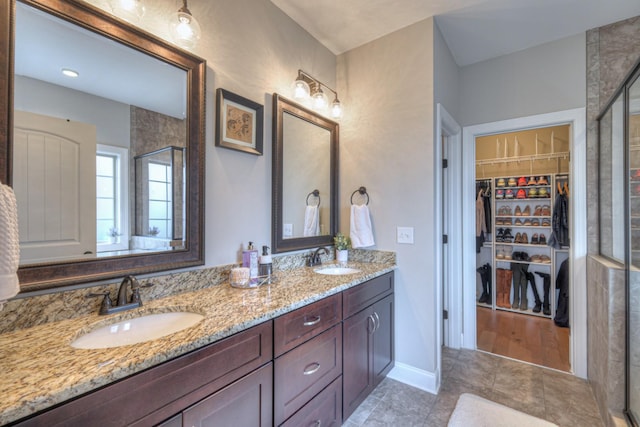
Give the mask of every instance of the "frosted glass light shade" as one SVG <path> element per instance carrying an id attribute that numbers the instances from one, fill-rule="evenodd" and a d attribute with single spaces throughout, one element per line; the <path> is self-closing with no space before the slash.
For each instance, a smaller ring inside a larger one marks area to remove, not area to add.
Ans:
<path id="1" fill-rule="evenodd" d="M 191 48 L 195 47 L 201 35 L 201 31 L 200 26 L 196 19 L 189 13 L 181 9 L 177 13 L 172 16 L 170 23 L 170 29 L 172 37 L 175 43 L 184 48 Z"/>
<path id="2" fill-rule="evenodd" d="M 335 99 L 332 104 L 331 107 L 331 116 L 336 119 L 341 118 L 343 112 L 341 104 L 339 100 Z"/>
<path id="3" fill-rule="evenodd" d="M 298 79 L 293 82 L 292 87 L 292 95 L 294 100 L 301 101 L 305 100 L 309 97 L 310 91 L 309 85 L 302 79 Z"/>
<path id="4" fill-rule="evenodd" d="M 112 10 L 113 14 L 126 20 L 134 23 L 140 21 L 145 12 L 145 6 L 143 0 L 110 0 L 109 4 Z"/>
<path id="5" fill-rule="evenodd" d="M 327 95 L 321 90 L 317 90 L 312 96 L 312 105 L 315 110 L 319 110 L 320 111 L 325 110 L 328 106 L 329 101 Z"/>

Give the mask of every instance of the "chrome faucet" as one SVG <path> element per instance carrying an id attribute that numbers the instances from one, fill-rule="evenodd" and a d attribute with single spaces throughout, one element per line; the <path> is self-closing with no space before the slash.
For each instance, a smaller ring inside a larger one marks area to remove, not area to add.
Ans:
<path id="1" fill-rule="evenodd" d="M 108 290 L 101 292 L 88 294 L 87 297 L 104 297 L 99 312 L 100 315 L 110 314 L 135 308 L 142 306 L 142 302 L 140 296 L 140 288 L 153 286 L 152 282 L 141 287 L 138 281 L 134 276 L 128 275 L 123 280 L 120 285 L 117 298 L 116 305 L 114 306 Z M 128 299 L 128 287 L 131 287 L 131 297 Z"/>
<path id="2" fill-rule="evenodd" d="M 308 266 L 312 266 L 321 265 L 322 263 L 320 256 L 320 252 L 322 252 L 326 255 L 329 255 L 329 253 L 325 247 L 320 247 L 314 251 L 309 257 L 307 263 Z"/>

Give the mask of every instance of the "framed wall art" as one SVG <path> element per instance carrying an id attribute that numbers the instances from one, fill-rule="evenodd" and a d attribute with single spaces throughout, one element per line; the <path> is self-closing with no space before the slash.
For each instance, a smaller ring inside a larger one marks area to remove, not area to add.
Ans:
<path id="1" fill-rule="evenodd" d="M 263 105 L 257 103 L 221 88 L 218 88 L 216 99 L 216 132 L 215 145 L 218 146 L 245 152 L 257 155 L 263 155 L 263 117 L 264 109 Z"/>

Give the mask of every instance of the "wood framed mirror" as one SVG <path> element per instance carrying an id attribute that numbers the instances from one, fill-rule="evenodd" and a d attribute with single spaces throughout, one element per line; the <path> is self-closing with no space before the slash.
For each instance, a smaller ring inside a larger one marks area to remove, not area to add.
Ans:
<path id="1" fill-rule="evenodd" d="M 272 253 L 278 253 L 329 245 L 333 245 L 333 236 L 338 232 L 338 166 L 339 128 L 338 124 L 275 93 L 273 99 L 273 145 Z"/>
<path id="2" fill-rule="evenodd" d="M 204 206 L 204 125 L 206 61 L 79 0 L 9 0 L 1 5 L 0 95 L 0 181 L 13 187 L 18 202 L 21 248 L 19 275 L 21 293 L 125 276 L 182 268 L 204 264 L 203 218 Z M 28 127 L 41 118 L 45 122 L 83 125 L 92 137 L 55 136 L 53 143 L 48 130 Z M 81 59 L 78 81 L 93 80 L 93 86 L 86 88 L 38 74 L 53 70 L 59 72 Z M 33 27 L 46 31 L 46 36 L 34 35 Z M 149 90 L 148 82 L 152 82 L 156 90 Z M 49 186 L 58 180 L 64 184 Z M 73 166 L 67 159 L 76 159 Z"/>

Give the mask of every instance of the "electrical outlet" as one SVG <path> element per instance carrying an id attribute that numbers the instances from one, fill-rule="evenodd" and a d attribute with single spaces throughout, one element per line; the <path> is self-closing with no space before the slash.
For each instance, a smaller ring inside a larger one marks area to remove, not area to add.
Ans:
<path id="1" fill-rule="evenodd" d="M 283 224 L 283 237 L 285 238 L 289 237 L 293 237 L 293 224 L 289 223 L 287 224 Z"/>
<path id="2" fill-rule="evenodd" d="M 414 228 L 412 227 L 397 227 L 397 243 L 404 244 L 414 244 Z"/>

